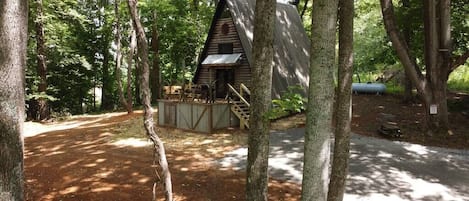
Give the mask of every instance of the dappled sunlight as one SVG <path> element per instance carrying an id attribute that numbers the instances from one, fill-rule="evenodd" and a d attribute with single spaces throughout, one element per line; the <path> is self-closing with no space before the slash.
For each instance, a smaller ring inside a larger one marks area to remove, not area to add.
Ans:
<path id="1" fill-rule="evenodd" d="M 111 186 L 99 187 L 91 189 L 91 192 L 100 192 L 107 191 L 111 191 L 113 190 L 115 185 Z"/>
<path id="2" fill-rule="evenodd" d="M 394 142 L 387 140 L 352 135 L 349 175 L 346 189 L 345 200 L 350 201 L 374 200 L 395 201 L 401 201 L 426 200 L 430 201 L 445 200 L 452 200 L 456 201 L 469 200 L 469 187 L 467 183 L 469 179 L 469 152 L 417 145 L 403 142 Z M 286 132 L 275 132 L 271 134 L 269 165 L 269 177 L 300 184 L 302 179 L 303 153 L 303 141 L 304 129 L 293 129 Z M 217 161 L 222 170 L 244 170 L 246 166 L 247 148 L 238 148 L 225 154 L 225 157 Z"/>
<path id="3" fill-rule="evenodd" d="M 141 117 L 135 114 L 130 121 L 128 116 L 116 116 L 96 123 L 106 126 L 93 126 L 85 125 L 64 131 L 53 131 L 25 138 L 25 177 L 28 200 L 148 200 L 152 197 L 151 188 L 157 180 L 154 174 L 154 164 L 153 148 L 145 136 L 143 126 L 129 127 L 141 121 Z M 353 136 L 350 167 L 346 198 L 360 200 L 468 200 L 469 161 L 467 154 L 456 151 L 377 139 Z M 229 189 L 244 189 L 245 179 L 245 171 L 232 171 L 245 169 L 247 154 L 247 134 L 237 131 L 218 131 L 214 135 L 200 134 L 165 128 L 157 128 L 161 138 L 164 142 L 173 179 L 176 196 L 184 200 L 196 200 L 202 197 L 211 200 L 224 200 L 228 197 L 240 198 L 240 193 Z M 298 193 L 302 177 L 303 129 L 298 128 L 290 130 L 271 132 L 269 173 L 272 178 L 283 182 L 271 181 L 273 191 L 282 193 L 282 197 L 276 200 L 288 199 L 293 200 Z M 162 190 L 158 185 L 158 193 Z M 429 192 L 424 190 L 433 189 Z M 216 192 L 227 192 L 222 194 Z"/>
<path id="4" fill-rule="evenodd" d="M 59 191 L 60 194 L 66 194 L 73 193 L 77 192 L 80 188 L 77 186 L 73 186 L 69 187 L 63 190 Z"/>
<path id="5" fill-rule="evenodd" d="M 406 183 L 410 185 L 409 189 L 413 190 L 408 194 L 414 199 L 428 199 L 432 197 L 437 198 L 442 200 L 446 200 L 463 201 L 463 199 L 458 197 L 458 193 L 452 190 L 445 186 L 438 183 L 424 180 L 420 178 L 417 178 L 407 172 L 398 171 L 394 170 L 390 170 L 391 174 L 399 179 L 396 180 L 401 180 L 401 182 Z"/>
<path id="6" fill-rule="evenodd" d="M 430 152 L 427 148 L 427 147 L 421 145 L 415 144 L 408 144 L 402 147 L 410 153 L 412 153 L 420 155 L 427 155 L 435 152 Z"/>
<path id="7" fill-rule="evenodd" d="M 76 128 L 80 127 L 81 128 L 87 128 L 107 126 L 117 122 L 103 123 L 97 123 L 110 118 L 127 115 L 127 113 L 121 112 L 117 112 L 115 113 L 109 113 L 94 115 L 79 115 L 71 117 L 69 120 L 47 123 L 29 122 L 25 122 L 23 128 L 23 133 L 24 137 L 30 137 L 38 135 L 43 133 Z M 135 113 L 140 113 L 143 111 L 135 111 Z"/>
<path id="8" fill-rule="evenodd" d="M 72 129 L 51 131 L 25 138 L 25 169 L 27 200 L 42 200 L 46 201 L 61 200 L 151 200 L 153 183 L 158 182 L 154 170 L 154 160 L 152 144 L 146 138 L 139 114 L 131 116 L 116 116 L 95 122 L 98 126 L 83 124 Z M 203 198 L 210 200 L 226 200 L 226 198 L 241 198 L 244 190 L 244 172 L 237 172 L 220 170 L 214 162 L 228 152 L 237 148 L 246 143 L 246 135 L 236 129 L 229 131 L 218 131 L 212 135 L 194 133 L 164 128 L 156 128 L 165 144 L 168 160 L 173 178 L 173 185 L 176 200 L 199 200 Z M 274 182 L 272 189 L 278 192 L 290 192 L 289 197 L 281 193 L 273 200 L 295 200 L 282 198 L 294 197 L 298 195 L 298 188 Z M 162 188 L 159 184 L 157 190 L 158 200 L 165 200 L 161 196 Z"/>
<path id="9" fill-rule="evenodd" d="M 120 147 L 130 146 L 133 147 L 147 147 L 152 145 L 152 144 L 149 140 L 145 140 L 136 138 L 129 138 L 125 139 L 121 139 L 114 142 L 112 142 L 112 144 Z"/>
<path id="10" fill-rule="evenodd" d="M 364 138 L 359 138 L 354 141 L 352 137 L 352 149 L 350 167 L 350 171 L 347 188 L 346 200 L 398 200 L 454 200 L 456 201 L 469 199 L 467 183 L 469 167 L 469 160 L 467 156 L 458 158 L 460 151 L 412 144 L 403 142 L 391 142 L 382 139 Z"/>

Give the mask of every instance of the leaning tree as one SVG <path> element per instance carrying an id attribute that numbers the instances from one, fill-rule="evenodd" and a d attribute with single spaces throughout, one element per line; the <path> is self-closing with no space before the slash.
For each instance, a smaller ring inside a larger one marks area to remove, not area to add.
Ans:
<path id="1" fill-rule="evenodd" d="M 138 56 L 141 61 L 142 66 L 141 67 L 140 86 L 142 94 L 142 103 L 144 110 L 144 125 L 147 135 L 153 143 L 154 145 L 155 162 L 158 161 L 161 169 L 162 178 L 162 182 L 164 186 L 165 194 L 165 201 L 173 201 L 171 176 L 170 173 L 163 143 L 156 133 L 154 128 L 153 111 L 151 104 L 151 95 L 149 83 L 150 70 L 149 66 L 148 51 L 148 43 L 145 34 L 144 28 L 140 20 L 138 13 L 137 4 L 137 0 L 128 0 L 128 5 L 134 28 L 137 36 Z M 153 199 L 155 201 L 155 194 Z"/>

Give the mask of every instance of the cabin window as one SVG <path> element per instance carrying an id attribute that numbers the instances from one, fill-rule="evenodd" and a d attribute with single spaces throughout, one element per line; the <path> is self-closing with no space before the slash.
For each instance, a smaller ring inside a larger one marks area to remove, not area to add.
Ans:
<path id="1" fill-rule="evenodd" d="M 218 53 L 221 54 L 232 54 L 233 52 L 233 43 L 220 43 L 222 44 L 218 44 Z"/>

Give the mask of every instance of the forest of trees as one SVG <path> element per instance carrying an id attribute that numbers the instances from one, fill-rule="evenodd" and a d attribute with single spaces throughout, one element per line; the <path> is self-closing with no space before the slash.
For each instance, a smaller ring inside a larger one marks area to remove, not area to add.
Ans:
<path id="1" fill-rule="evenodd" d="M 140 62 L 134 55 L 136 50 L 132 46 L 132 29 L 128 11 L 125 7 L 125 2 L 120 2 L 116 8 L 112 1 L 71 1 L 37 0 L 31 1 L 29 11 L 28 64 L 26 70 L 26 103 L 28 119 L 39 120 L 48 119 L 51 115 L 56 116 L 106 110 L 114 110 L 127 103 L 139 104 L 141 95 L 138 87 L 138 75 Z M 212 17 L 216 1 L 166 1 L 139 1 L 140 13 L 150 47 L 150 60 L 152 64 L 151 82 L 153 101 L 161 94 L 161 85 L 181 84 L 191 79 Z M 424 46 L 424 5 L 421 1 L 402 0 L 393 5 L 395 22 L 397 29 L 410 51 L 407 57 L 413 62 L 400 64 L 402 59 L 392 47 L 391 38 L 386 33 L 379 2 L 373 1 L 363 1 L 355 2 L 356 11 L 355 20 L 357 25 L 354 30 L 356 36 L 354 41 L 355 51 L 355 74 L 380 71 L 412 65 L 417 72 L 409 74 L 408 92 L 413 85 L 424 98 L 427 108 L 439 101 L 434 98 L 442 96 L 428 92 L 437 85 L 423 89 L 424 83 L 436 83 L 428 78 L 409 79 L 413 77 L 422 77 L 420 72 L 425 71 Z M 452 45 L 453 55 L 448 55 L 449 69 L 439 77 L 444 77 L 466 61 L 468 54 L 468 37 L 464 30 L 469 29 L 466 20 L 468 5 L 462 0 L 452 0 L 451 5 Z M 298 7 L 308 33 L 311 29 L 311 13 L 305 11 L 312 9 L 312 1 L 298 1 Z M 445 117 L 445 105 L 441 102 L 441 114 Z M 443 120 L 438 124 L 447 127 L 447 122 Z M 383 1 L 382 5 L 392 1 Z M 442 78 L 444 83 L 448 79 Z"/>
<path id="2" fill-rule="evenodd" d="M 145 111 L 145 124 L 148 135 L 154 142 L 160 166 L 167 166 L 161 141 L 147 122 L 153 119 L 151 106 L 161 95 L 163 85 L 180 85 L 191 80 L 218 1 L 206 0 L 177 1 L 173 0 L 145 0 L 138 1 L 80 0 L 30 0 L 28 9 L 26 0 L 12 0 L 0 2 L 0 79 L 2 79 L 0 116 L 1 120 L 0 161 L 8 161 L 0 163 L 0 200 L 6 191 L 12 200 L 22 200 L 22 149 L 21 123 L 24 119 L 41 121 L 65 115 L 109 111 L 125 108 L 130 114 L 134 105 L 143 103 Z M 295 1 L 312 42 L 311 71 L 310 91 L 307 112 L 304 177 L 302 200 L 338 200 L 342 200 L 347 164 L 350 127 L 350 86 L 353 74 L 360 75 L 394 69 L 405 71 L 408 98 L 423 102 L 428 134 L 447 133 L 449 124 L 446 97 L 448 79 L 460 67 L 466 75 L 468 71 L 467 59 L 469 55 L 469 5 L 466 0 L 430 0 L 426 1 L 408 0 L 355 1 L 341 0 Z M 268 88 L 272 53 L 274 0 L 259 0 L 256 9 L 256 22 L 253 51 L 255 61 L 253 65 L 253 82 L 263 84 L 253 90 L 253 114 L 251 126 L 248 179 L 248 200 L 267 200 L 268 123 L 262 114 L 269 110 L 270 94 L 265 92 Z M 329 134 L 336 133 L 335 155 L 342 156 L 343 160 L 333 159 L 333 170 L 340 177 L 331 178 L 332 184 L 328 195 L 329 173 L 330 153 Z M 164 177 L 169 189 L 166 199 L 172 200 L 170 175 L 168 171 Z M 439 109 L 436 115 L 429 114 L 431 106 Z M 335 131 L 331 127 L 333 117 L 337 118 Z M 416 89 L 417 95 L 411 93 L 412 88 Z M 338 106 L 332 103 L 335 96 Z M 339 89 L 334 90 L 335 80 Z M 335 51 L 338 40 L 339 50 Z"/>
<path id="3" fill-rule="evenodd" d="M 36 0 L 30 2 L 28 38 L 28 64 L 26 70 L 26 96 L 28 112 L 28 119 L 41 120 L 49 118 L 49 112 L 54 116 L 69 114 L 79 114 L 107 110 L 113 110 L 122 105 L 117 89 L 122 88 L 123 94 L 131 94 L 134 104 L 140 104 L 140 96 L 137 73 L 140 69 L 141 62 L 135 56 L 135 48 L 132 48 L 132 26 L 129 13 L 125 1 L 121 1 L 116 8 L 114 2 L 105 0 L 93 1 L 70 1 Z M 139 1 L 139 10 L 148 41 L 151 46 L 149 59 L 153 62 L 152 66 L 159 67 L 160 73 L 153 71 L 157 68 L 152 67 L 152 82 L 157 82 L 161 85 L 181 84 L 185 79 L 189 79 L 195 68 L 199 52 L 204 42 L 215 5 L 213 1 L 197 1 L 189 2 L 165 0 L 161 1 Z M 158 97 L 156 86 L 153 92 L 153 101 Z M 116 37 L 120 37 L 118 43 Z"/>

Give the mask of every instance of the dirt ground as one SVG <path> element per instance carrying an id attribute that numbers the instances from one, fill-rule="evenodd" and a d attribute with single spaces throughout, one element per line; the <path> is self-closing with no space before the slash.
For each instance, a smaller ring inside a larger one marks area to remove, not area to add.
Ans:
<path id="1" fill-rule="evenodd" d="M 353 112 L 352 131 L 358 134 L 383 138 L 387 138 L 393 140 L 405 141 L 419 144 L 426 145 L 450 148 L 465 149 L 469 149 L 469 95 L 460 93 L 451 93 L 448 97 L 450 132 L 445 135 L 436 135 L 430 136 L 425 134 L 423 127 L 424 115 L 423 106 L 418 103 L 408 104 L 402 102 L 402 97 L 395 95 L 353 95 Z M 377 130 L 389 117 L 401 129 L 403 136 L 400 138 L 391 138 L 378 134 Z"/>
<path id="2" fill-rule="evenodd" d="M 153 184 L 157 180 L 154 172 L 152 150 L 144 139 L 142 127 L 141 111 L 130 115 L 123 113 L 112 113 L 100 115 L 91 115 L 74 117 L 66 121 L 43 124 L 29 122 L 25 123 L 25 159 L 26 199 L 33 201 L 70 201 L 81 200 L 86 201 L 151 200 Z M 164 141 L 171 170 L 175 200 L 204 201 L 244 200 L 245 173 L 241 171 L 221 170 L 214 165 L 214 161 L 223 157 L 224 152 L 232 150 L 246 143 L 246 133 L 237 129 L 223 130 L 213 134 L 199 134 L 164 128 L 158 128 L 158 132 Z M 469 118 L 463 114 L 469 110 L 469 96 L 464 94 L 453 94 L 450 99 L 452 110 L 450 117 L 452 128 L 452 135 L 431 138 L 421 133 L 422 106 L 415 104 L 410 106 L 401 103 L 399 97 L 388 95 L 381 96 L 371 95 L 354 95 L 353 100 L 353 132 L 364 135 L 382 137 L 375 132 L 380 125 L 380 115 L 392 114 L 405 135 L 399 139 L 389 139 L 408 141 L 422 144 L 456 148 L 469 148 Z M 274 180 L 269 182 L 269 200 L 298 200 L 300 196 L 300 185 Z M 296 115 L 273 123 L 273 129 L 281 129 L 304 126 L 304 115 Z M 162 189 L 158 186 L 156 193 L 158 200 L 163 200 Z"/>
<path id="3" fill-rule="evenodd" d="M 146 141 L 135 139 L 145 137 L 135 133 L 121 133 L 122 129 L 127 128 L 137 131 L 134 127 L 141 127 L 141 111 L 131 115 L 120 113 L 73 118 L 69 121 L 44 125 L 28 122 L 26 128 L 25 155 L 26 200 L 35 201 L 78 201 L 116 201 L 120 200 L 147 201 L 152 199 L 152 188 L 156 179 L 152 165 L 153 161 L 152 149 L 148 147 Z M 204 201 L 243 200 L 244 196 L 245 176 L 244 172 L 217 169 L 213 164 L 216 159 L 223 157 L 223 152 L 237 148 L 240 143 L 245 143 L 245 134 L 235 131 L 226 130 L 212 135 L 190 133 L 168 129 L 160 128 L 159 132 L 165 142 L 168 160 L 170 164 L 175 196 L 175 200 Z M 281 181 L 271 180 L 269 184 L 269 199 L 274 201 L 281 200 L 298 200 L 300 191 L 299 186 Z M 159 186 L 156 190 L 158 200 L 163 200 L 162 190 Z"/>

